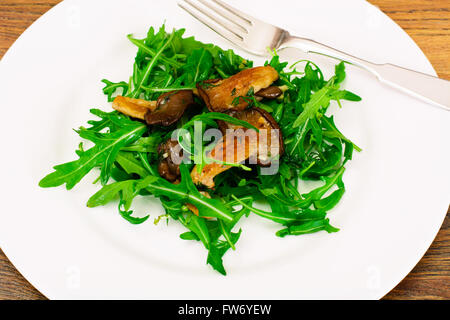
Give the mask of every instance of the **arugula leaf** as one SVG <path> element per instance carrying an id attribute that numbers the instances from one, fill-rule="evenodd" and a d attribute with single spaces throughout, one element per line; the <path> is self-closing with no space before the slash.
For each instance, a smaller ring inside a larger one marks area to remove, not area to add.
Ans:
<path id="1" fill-rule="evenodd" d="M 129 210 L 131 211 L 121 210 L 122 204 L 123 203 L 119 203 L 119 207 L 118 209 L 121 216 L 126 220 L 132 224 L 136 224 L 135 225 L 141 224 L 148 220 L 148 218 L 151 216 L 149 215 L 148 215 L 144 217 L 132 217 L 133 211 Z"/>
<path id="2" fill-rule="evenodd" d="M 111 122 L 122 126 L 120 129 L 106 133 L 101 133 L 82 128 L 77 131 L 80 136 L 93 142 L 95 146 L 85 151 L 81 151 L 77 152 L 79 159 L 74 161 L 59 165 L 54 167 L 55 171 L 46 176 L 39 182 L 39 186 L 44 188 L 53 187 L 65 184 L 68 190 L 72 189 L 80 180 L 96 166 L 101 166 L 101 172 L 100 177 L 102 184 L 106 184 L 109 179 L 112 166 L 119 151 L 123 147 L 135 141 L 142 136 L 147 129 L 145 125 L 139 122 L 133 121 L 123 117 L 116 117 L 115 113 L 103 114 L 103 116 L 108 117 Z M 112 125 L 108 125 L 112 130 Z"/>
<path id="3" fill-rule="evenodd" d="M 334 122 L 334 118 L 333 116 L 329 117 L 323 116 L 322 119 L 322 124 L 324 129 L 323 134 L 331 138 L 338 138 L 353 145 L 353 146 L 358 152 L 362 151 L 361 148 L 360 148 L 343 135 L 337 128 Z"/>
<path id="4" fill-rule="evenodd" d="M 182 70 L 185 82 L 188 85 L 195 86 L 196 83 L 208 79 L 211 72 L 211 67 L 213 66 L 213 62 L 211 53 L 205 49 L 195 49 L 188 58 L 186 64 L 182 68 Z"/>
<path id="5" fill-rule="evenodd" d="M 294 122 L 292 126 L 295 128 L 300 126 L 306 122 L 306 120 L 315 118 L 321 107 L 327 107 L 329 104 L 331 99 L 329 95 L 330 87 L 325 87 L 311 95 L 310 99 L 304 106 L 303 111 L 297 118 Z"/>
<path id="6" fill-rule="evenodd" d="M 345 90 L 337 90 L 335 91 L 330 93 L 330 98 L 334 100 L 344 100 L 353 101 L 358 102 L 356 101 L 360 101 L 363 99 L 361 97 L 349 91 Z"/>
<path id="7" fill-rule="evenodd" d="M 173 45 L 174 51 L 180 54 L 184 54 L 186 56 L 190 56 L 194 50 L 201 49 L 205 49 L 209 51 L 214 58 L 216 58 L 222 49 L 217 46 L 213 44 L 206 44 L 202 42 L 198 41 L 193 37 L 189 37 L 183 38 L 184 32 L 185 34 L 185 29 L 180 29 L 175 32 L 177 36 L 174 38 Z"/>
<path id="8" fill-rule="evenodd" d="M 239 202 L 242 206 L 246 208 L 250 211 L 262 217 L 284 225 L 290 225 L 297 224 L 314 220 L 323 219 L 326 215 L 325 210 L 321 209 L 317 210 L 305 209 L 290 211 L 287 210 L 284 212 L 274 210 L 270 211 L 265 211 L 251 206 L 240 200 L 233 195 L 232 194 L 232 198 Z"/>
<path id="9" fill-rule="evenodd" d="M 224 51 L 220 50 L 218 54 L 219 66 L 216 66 L 216 68 L 222 77 L 225 78 L 229 77 L 239 72 L 243 69 L 252 66 L 252 62 L 250 62 L 237 55 L 231 50 Z"/>
<path id="10" fill-rule="evenodd" d="M 232 195 L 232 198 L 240 203 L 241 205 L 249 210 L 254 213 L 264 218 L 269 219 L 278 223 L 283 224 L 288 224 L 293 223 L 297 221 L 298 217 L 297 217 L 289 212 L 282 214 L 284 213 L 269 211 L 271 212 L 258 209 L 248 205 L 244 202 L 238 199 L 236 196 Z"/>
<path id="11" fill-rule="evenodd" d="M 184 225 L 196 235 L 196 239 L 198 239 L 204 244 L 205 248 L 209 250 L 210 248 L 210 239 L 209 230 L 206 224 L 206 220 L 197 216 L 193 214 L 190 214 L 187 218 L 182 221 L 183 225 Z"/>
<path id="12" fill-rule="evenodd" d="M 115 198 L 122 192 L 123 198 L 123 204 L 125 209 L 127 210 L 130 208 L 132 201 L 139 191 L 147 187 L 152 183 L 157 182 L 160 178 L 152 176 L 148 176 L 144 178 L 137 180 L 129 180 L 117 182 L 104 186 L 87 201 L 87 206 L 91 208 L 99 206 L 105 205 L 110 202 Z"/>
<path id="13" fill-rule="evenodd" d="M 343 184 L 342 177 L 344 173 L 345 169 L 344 167 L 341 167 L 337 172 L 336 174 L 330 177 L 321 177 L 321 180 L 324 181 L 324 185 L 315 189 L 304 195 L 303 194 L 304 199 L 308 202 L 316 201 L 322 198 L 327 192 L 329 190 L 335 185 L 339 187 L 343 188 Z"/>
<path id="14" fill-rule="evenodd" d="M 266 62 L 265 64 L 266 66 L 269 65 L 273 67 L 279 74 L 283 75 L 284 73 L 284 68 L 289 64 L 286 62 L 280 62 L 280 59 L 276 52 L 273 52 L 272 54 L 272 58 L 270 62 Z"/>
<path id="15" fill-rule="evenodd" d="M 132 43 L 138 47 L 140 51 L 139 53 L 143 55 L 147 54 L 152 57 L 155 57 L 157 54 L 156 50 L 155 50 L 147 45 L 146 44 L 146 39 L 143 40 L 135 39 L 131 34 L 126 37 L 132 42 Z M 159 59 L 164 62 L 175 67 L 181 67 L 183 63 L 181 63 L 176 60 L 172 58 L 168 58 L 161 53 Z"/>
<path id="16" fill-rule="evenodd" d="M 299 225 L 294 225 L 279 231 L 275 234 L 279 237 L 284 237 L 287 235 L 301 235 L 313 233 L 324 230 L 330 233 L 339 231 L 339 229 L 334 227 L 330 225 L 328 218 L 320 220 L 312 221 Z"/>
<path id="17" fill-rule="evenodd" d="M 202 233 L 198 235 L 198 230 L 193 227 L 192 231 L 181 234 L 180 238 L 184 240 L 192 240 L 201 241 L 205 244 L 207 238 L 208 240 L 208 249 L 209 251 L 207 261 L 213 268 L 225 276 L 226 272 L 223 263 L 223 257 L 229 249 L 235 249 L 235 245 L 240 237 L 241 231 L 235 232 L 231 231 L 237 223 L 244 215 L 247 216 L 249 212 L 247 208 L 243 208 L 234 213 L 234 220 L 228 223 L 225 223 L 221 220 L 216 221 L 210 220 L 204 220 L 204 225 L 202 222 L 202 228 L 206 226 L 206 229 L 203 229 Z M 245 203 L 253 201 L 250 197 L 238 199 Z M 233 206 L 240 203 L 234 203 L 229 201 L 229 206 Z M 220 239 L 223 235 L 225 241 Z M 208 231 L 208 235 L 206 235 L 206 230 Z"/>
<path id="18" fill-rule="evenodd" d="M 180 238 L 184 240 L 194 240 L 198 241 L 200 240 L 197 235 L 193 232 L 191 231 L 190 231 L 180 234 Z"/>
<path id="19" fill-rule="evenodd" d="M 245 128 L 252 129 L 256 131 L 259 131 L 256 127 L 246 121 L 242 120 L 240 120 L 229 115 L 224 113 L 214 112 L 206 112 L 208 113 L 203 113 L 199 115 L 194 116 L 190 121 L 183 125 L 183 129 L 187 129 L 192 126 L 193 126 L 196 121 L 222 120 L 234 125 L 241 126 Z M 215 125 L 214 122 L 213 125 Z"/>
<path id="20" fill-rule="evenodd" d="M 321 210 L 328 211 L 335 207 L 342 197 L 345 192 L 345 187 L 344 189 L 343 184 L 339 189 L 335 190 L 332 194 L 327 197 L 314 201 L 314 207 Z"/>
<path id="21" fill-rule="evenodd" d="M 342 60 L 338 65 L 335 66 L 335 84 L 339 84 L 343 82 L 345 80 L 346 76 L 345 68 L 345 64 Z"/>
<path id="22" fill-rule="evenodd" d="M 91 208 L 104 205 L 110 202 L 119 195 L 120 197 L 119 207 L 118 209 L 121 216 L 131 223 L 134 224 L 139 224 L 144 222 L 150 217 L 148 216 L 141 218 L 133 217 L 132 214 L 134 212 L 129 210 L 133 200 L 139 193 L 143 189 L 147 187 L 151 183 L 157 181 L 158 178 L 153 176 L 148 176 L 139 180 L 129 180 L 113 183 L 105 186 L 90 198 L 87 203 L 87 206 Z"/>
<path id="23" fill-rule="evenodd" d="M 118 89 L 122 89 L 120 95 L 125 96 L 126 96 L 129 90 L 129 84 L 123 81 L 116 83 L 114 83 L 108 80 L 104 79 L 103 78 L 102 82 L 105 83 L 105 87 L 103 89 L 104 95 L 105 93 L 108 97 L 108 102 L 112 102 L 114 99 L 113 95 L 115 94 Z"/>
<path id="24" fill-rule="evenodd" d="M 142 75 L 138 81 L 136 87 L 133 91 L 131 95 L 132 98 L 138 98 L 140 95 L 142 88 L 142 87 L 147 81 L 150 75 L 152 70 L 155 66 L 158 60 L 164 51 L 169 45 L 173 39 L 175 33 L 173 32 L 172 32 L 167 41 L 166 40 L 158 50 L 154 56 L 149 62 L 144 70 L 143 74 Z"/>
<path id="25" fill-rule="evenodd" d="M 129 174 L 136 174 L 140 176 L 141 177 L 146 177 L 149 173 L 142 165 L 141 161 L 135 158 L 135 157 L 132 153 L 128 152 L 124 152 L 120 151 L 116 158 L 117 163 Z"/>
<path id="26" fill-rule="evenodd" d="M 226 252 L 230 249 L 230 244 L 226 241 L 219 240 L 217 237 L 212 244 L 208 254 L 207 263 L 211 265 L 214 269 L 223 275 L 227 275 L 223 264 L 223 257 Z M 234 244 L 239 240 L 242 230 L 240 230 L 236 233 L 231 233 L 230 237 L 230 241 Z"/>
<path id="27" fill-rule="evenodd" d="M 157 154 L 157 149 L 160 143 L 162 143 L 163 138 L 163 134 L 161 133 L 152 133 L 152 135 L 148 137 L 142 137 L 135 142 L 129 145 L 122 148 L 121 147 L 121 151 L 136 152 L 152 153 Z"/>
<path id="28" fill-rule="evenodd" d="M 204 217 L 215 217 L 221 219 L 225 221 L 232 221 L 234 217 L 231 212 L 232 211 L 219 200 L 208 198 L 200 193 L 197 189 L 193 183 L 189 172 L 184 164 L 180 165 L 181 177 L 181 181 L 180 185 L 184 187 L 188 195 L 186 201 L 190 203 L 196 207 L 199 211 L 199 216 Z"/>

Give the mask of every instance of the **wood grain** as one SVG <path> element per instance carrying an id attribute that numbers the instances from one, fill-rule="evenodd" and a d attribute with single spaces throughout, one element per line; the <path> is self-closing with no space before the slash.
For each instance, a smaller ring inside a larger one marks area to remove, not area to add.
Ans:
<path id="1" fill-rule="evenodd" d="M 395 21 L 412 37 L 425 53 L 435 68 L 440 77 L 450 80 L 450 0 L 371 0 L 370 2 L 378 7 Z M 449 209 L 444 224 L 432 245 L 426 254 L 414 269 L 396 288 L 386 295 L 385 299 L 450 299 L 450 228 Z M 60 1 L 56 0 L 0 0 L 0 58 L 4 55 L 7 50 L 24 30 L 34 21 Z M 46 298 L 30 285 L 13 266 L 0 249 L 0 299 L 44 299 Z"/>

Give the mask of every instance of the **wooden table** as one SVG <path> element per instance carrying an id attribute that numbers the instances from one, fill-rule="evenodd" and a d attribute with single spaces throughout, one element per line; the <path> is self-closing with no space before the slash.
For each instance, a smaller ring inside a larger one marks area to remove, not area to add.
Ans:
<path id="1" fill-rule="evenodd" d="M 370 0 L 372 4 L 376 5 L 394 20 L 412 37 L 425 53 L 437 71 L 440 77 L 450 80 L 450 0 Z M 393 290 L 384 299 L 450 299 L 450 230 L 449 211 L 442 227 L 434 242 L 426 254 L 410 274 Z M 0 58 L 17 38 L 30 24 L 60 1 L 56 0 L 0 0 Z M 46 299 L 26 281 L 8 260 L 0 248 L 0 299 Z"/>

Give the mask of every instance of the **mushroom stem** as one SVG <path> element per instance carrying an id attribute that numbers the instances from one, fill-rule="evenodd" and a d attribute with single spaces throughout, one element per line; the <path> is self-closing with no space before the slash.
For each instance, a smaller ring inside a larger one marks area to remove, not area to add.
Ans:
<path id="1" fill-rule="evenodd" d="M 113 109 L 114 109 L 122 113 L 131 117 L 143 120 L 145 119 L 145 114 L 150 111 L 151 112 L 155 110 L 157 105 L 157 101 L 149 101 L 140 99 L 136 99 L 122 96 L 117 96 L 114 100 L 112 105 Z"/>

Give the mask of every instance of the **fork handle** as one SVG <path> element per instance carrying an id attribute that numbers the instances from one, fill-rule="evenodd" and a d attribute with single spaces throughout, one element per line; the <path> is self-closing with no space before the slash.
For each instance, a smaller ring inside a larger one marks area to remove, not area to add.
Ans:
<path id="1" fill-rule="evenodd" d="M 442 108 L 450 112 L 450 81 L 412 70 L 391 64 L 377 64 L 354 56 L 328 46 L 309 39 L 287 35 L 279 47 L 280 50 L 286 48 L 296 48 L 308 53 L 318 54 L 337 59 L 364 69 L 376 76 L 378 80 L 394 88 L 431 104 Z"/>

